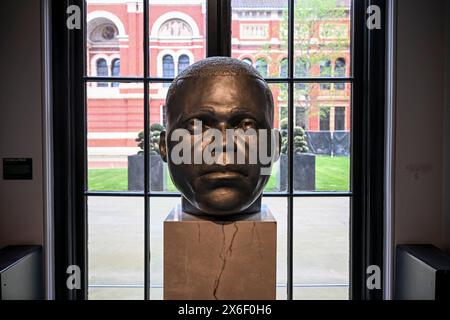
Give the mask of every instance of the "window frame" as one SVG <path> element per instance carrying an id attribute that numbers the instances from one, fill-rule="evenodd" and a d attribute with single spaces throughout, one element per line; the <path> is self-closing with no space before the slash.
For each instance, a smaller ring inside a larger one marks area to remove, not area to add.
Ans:
<path id="1" fill-rule="evenodd" d="M 334 130 L 337 131 L 345 131 L 346 117 L 346 111 L 347 111 L 345 106 L 335 106 L 334 109 L 334 120 L 333 118 L 334 124 Z M 337 125 L 341 122 L 337 120 L 341 120 L 342 122 L 342 129 L 337 128 L 340 127 Z M 338 119 L 338 115 L 343 117 L 343 119 Z"/>
<path id="2" fill-rule="evenodd" d="M 347 63 L 344 57 L 339 57 L 335 60 L 334 65 L 334 77 L 345 77 L 346 75 L 347 69 Z M 335 90 L 345 90 L 345 84 L 340 83 L 334 85 Z M 338 64 L 339 61 L 339 66 Z"/>
<path id="3" fill-rule="evenodd" d="M 102 57 L 98 58 L 97 58 L 95 63 L 96 69 L 96 73 L 97 77 L 108 77 L 109 75 L 109 69 L 108 64 L 106 59 Z M 108 87 L 108 83 L 106 82 L 97 82 L 97 87 Z M 99 75 L 99 71 L 101 67 L 104 74 L 103 75 Z M 99 65 L 100 62 L 104 63 L 104 65 L 100 66 Z"/>
<path id="4" fill-rule="evenodd" d="M 113 58 L 111 62 L 111 76 L 114 77 L 120 77 L 120 58 Z M 117 72 L 117 75 L 114 74 Z"/>
<path id="5" fill-rule="evenodd" d="M 378 5 L 385 14 L 386 2 L 379 0 L 353 0 L 353 27 L 352 44 L 353 60 L 345 67 L 353 69 L 352 77 L 336 78 L 296 78 L 294 74 L 294 48 L 290 40 L 288 51 L 288 78 L 266 79 L 270 83 L 288 83 L 289 89 L 288 116 L 289 120 L 289 150 L 293 150 L 293 133 L 295 117 L 293 104 L 295 85 L 299 83 L 351 83 L 353 92 L 352 103 L 352 131 L 351 192 L 331 192 L 297 193 L 293 191 L 293 152 L 288 152 L 288 189 L 287 193 L 265 194 L 264 197 L 282 197 L 288 200 L 288 234 L 287 299 L 293 299 L 293 200 L 298 197 L 347 197 L 351 199 L 350 280 L 350 299 L 382 299 L 382 290 L 368 290 L 365 285 L 367 267 L 371 265 L 383 266 L 384 140 L 384 113 L 385 77 L 385 31 L 366 29 L 366 8 L 370 5 Z M 86 299 L 88 286 L 87 275 L 87 196 L 144 196 L 145 224 L 145 299 L 149 299 L 150 271 L 149 267 L 150 253 L 150 197 L 179 197 L 178 193 L 162 193 L 152 194 L 149 189 L 149 180 L 145 179 L 144 194 L 128 192 L 92 192 L 86 191 L 86 116 L 86 82 L 136 82 L 140 77 L 85 77 L 84 36 L 86 9 L 82 0 L 51 1 L 52 37 L 52 53 L 54 154 L 55 288 L 55 294 L 58 299 Z M 214 1 L 207 0 L 207 56 L 231 56 L 231 0 Z M 169 83 L 172 79 L 149 76 L 149 50 L 144 50 L 144 114 L 145 136 L 149 135 L 149 86 L 150 82 Z M 71 31 L 65 28 L 66 10 L 69 5 L 77 5 L 83 8 L 83 29 Z M 69 265 L 81 266 L 82 274 L 82 290 L 68 290 L 66 284 L 66 270 Z M 292 40 L 294 33 L 294 0 L 289 0 L 289 33 Z M 149 143 L 147 138 L 144 156 L 144 176 L 149 177 Z M 148 1 L 144 1 L 144 25 L 149 26 Z M 144 27 L 144 48 L 149 48 L 149 29 Z M 382 26 L 386 15 L 382 14 Z"/>
<path id="6" fill-rule="evenodd" d="M 162 58 L 162 77 L 165 78 L 174 78 L 175 76 L 176 71 L 175 70 L 175 60 L 173 56 L 173 55 L 166 53 Z M 168 76 L 167 74 L 171 72 L 172 76 Z M 167 61 L 166 59 L 170 59 L 172 61 Z"/>
<path id="7" fill-rule="evenodd" d="M 319 131 L 322 132 L 328 132 L 330 131 L 331 117 L 331 108 L 333 107 L 327 106 L 323 106 L 319 107 Z M 323 116 L 327 115 L 326 116 L 326 117 Z"/>
<path id="8" fill-rule="evenodd" d="M 177 67 L 177 74 L 178 74 L 183 71 L 191 64 L 190 57 L 186 54 L 182 53 L 178 58 Z M 186 61 L 182 61 L 182 57 L 183 59 L 187 59 Z M 180 63 L 183 62 L 183 64 Z M 183 68 L 180 67 L 182 66 Z"/>

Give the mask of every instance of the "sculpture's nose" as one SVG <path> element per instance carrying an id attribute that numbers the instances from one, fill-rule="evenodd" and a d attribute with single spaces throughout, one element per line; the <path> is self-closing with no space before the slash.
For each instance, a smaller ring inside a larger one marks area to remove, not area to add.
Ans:
<path id="1" fill-rule="evenodd" d="M 223 159 L 220 163 L 222 165 L 226 165 L 234 163 L 235 154 L 237 150 L 236 149 L 236 144 L 234 140 L 234 135 L 230 134 L 227 134 L 227 130 L 231 130 L 228 126 L 226 122 L 220 122 L 217 127 L 217 128 L 221 133 L 221 137 L 222 153 L 221 155 Z"/>

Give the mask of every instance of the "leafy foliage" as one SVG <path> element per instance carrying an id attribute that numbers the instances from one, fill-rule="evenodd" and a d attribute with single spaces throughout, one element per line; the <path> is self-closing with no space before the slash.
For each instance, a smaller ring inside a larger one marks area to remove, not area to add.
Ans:
<path id="1" fill-rule="evenodd" d="M 350 12 L 348 6 L 342 5 L 341 1 L 333 0 L 295 0 L 294 13 L 294 27 L 295 31 L 294 44 L 295 58 L 294 65 L 294 73 L 295 77 L 311 77 L 313 72 L 319 69 L 321 64 L 323 74 L 328 76 L 332 75 L 333 64 L 329 65 L 323 63 L 327 61 L 332 62 L 338 58 L 343 56 L 343 51 L 349 50 L 350 46 L 350 39 L 346 30 L 344 21 L 348 21 Z M 313 96 L 317 94 L 314 84 L 295 83 L 294 99 L 295 104 L 302 107 L 309 112 L 315 112 L 310 109 L 313 103 Z M 284 10 L 280 27 L 280 34 L 281 50 L 287 50 L 289 25 L 288 20 L 288 10 Z M 288 101 L 288 89 L 280 90 L 280 100 Z M 329 91 L 335 87 L 328 84 L 323 84 Z M 270 55 L 270 46 L 264 49 L 267 55 Z M 280 69 L 283 63 L 287 63 L 287 60 L 281 60 L 279 68 L 274 70 Z M 272 74 L 273 78 L 279 76 L 278 74 Z"/>
<path id="2" fill-rule="evenodd" d="M 151 155 L 160 155 L 159 146 L 160 135 L 163 130 L 164 132 L 164 128 L 161 124 L 157 123 L 155 123 L 150 126 L 150 135 L 149 148 L 150 146 L 149 153 Z M 143 131 L 139 132 L 138 137 L 138 138 L 134 140 L 138 143 L 138 146 L 141 150 L 137 153 L 141 156 L 144 152 L 144 144 L 145 146 L 144 132 Z"/>
<path id="3" fill-rule="evenodd" d="M 306 134 L 304 129 L 300 127 L 296 127 L 295 129 L 294 127 L 294 144 L 293 153 L 296 154 L 300 154 L 309 152 L 309 150 L 306 138 Z M 282 142 L 281 153 L 283 154 L 287 154 L 288 146 L 288 131 L 282 128 L 281 132 L 282 138 Z"/>

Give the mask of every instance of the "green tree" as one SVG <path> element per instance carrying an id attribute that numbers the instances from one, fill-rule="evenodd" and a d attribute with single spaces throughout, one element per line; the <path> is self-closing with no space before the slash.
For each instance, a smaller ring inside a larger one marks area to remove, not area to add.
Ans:
<path id="1" fill-rule="evenodd" d="M 320 69 L 320 62 L 329 60 L 331 63 L 343 55 L 343 52 L 349 50 L 350 46 L 350 40 L 347 32 L 344 27 L 341 31 L 340 26 L 345 25 L 350 18 L 350 8 L 339 4 L 343 1 L 335 0 L 295 0 L 294 11 L 294 75 L 297 77 L 312 77 L 311 69 Z M 301 107 L 308 113 L 311 106 L 311 96 L 313 85 L 309 84 L 296 84 L 295 88 L 294 105 Z M 284 10 L 280 28 L 280 39 L 282 44 L 281 49 L 287 52 L 288 34 L 288 10 Z M 323 73 L 331 76 L 333 65 L 323 66 Z M 281 90 L 280 100 L 287 101 L 287 90 Z"/>
<path id="2" fill-rule="evenodd" d="M 164 131 L 164 127 L 160 124 L 159 123 L 155 123 L 150 126 L 150 130 L 149 153 L 151 155 L 156 155 L 160 154 L 159 147 L 159 141 L 161 132 Z M 138 143 L 138 146 L 141 150 L 137 153 L 141 156 L 144 152 L 144 143 L 145 145 L 144 132 L 143 131 L 139 132 L 138 137 L 138 138 L 134 140 Z"/>
<path id="3" fill-rule="evenodd" d="M 294 144 L 293 153 L 296 154 L 307 153 L 309 150 L 306 139 L 306 134 L 304 129 L 300 127 L 295 127 L 294 130 Z M 282 142 L 281 151 L 282 154 L 287 154 L 288 146 L 288 138 L 287 129 L 281 129 Z"/>

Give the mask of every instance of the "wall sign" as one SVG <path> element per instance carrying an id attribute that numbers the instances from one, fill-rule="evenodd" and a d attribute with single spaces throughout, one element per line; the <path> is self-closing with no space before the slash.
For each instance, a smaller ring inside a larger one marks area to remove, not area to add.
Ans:
<path id="1" fill-rule="evenodd" d="M 32 158 L 3 158 L 3 180 L 33 180 L 32 167 Z"/>

